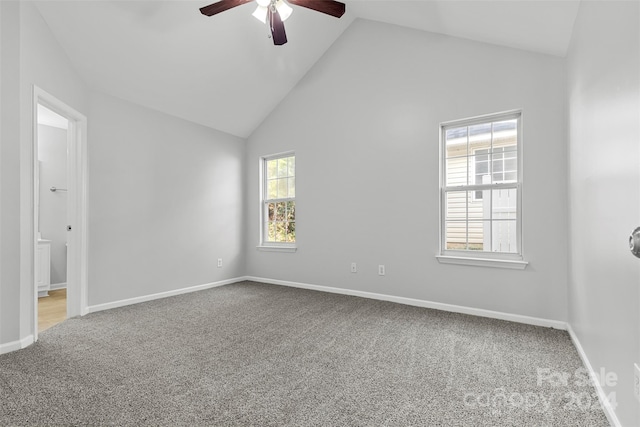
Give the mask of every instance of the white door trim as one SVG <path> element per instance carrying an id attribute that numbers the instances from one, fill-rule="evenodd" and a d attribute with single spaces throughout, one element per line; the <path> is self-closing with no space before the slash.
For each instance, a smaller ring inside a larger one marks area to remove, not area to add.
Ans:
<path id="1" fill-rule="evenodd" d="M 67 213 L 71 229 L 68 233 L 68 245 L 67 254 L 68 260 L 67 283 L 67 317 L 72 317 L 88 314 L 88 307 L 87 289 L 88 285 L 87 258 L 88 249 L 87 240 L 87 195 L 88 191 L 87 180 L 87 120 L 85 116 L 40 88 L 34 85 L 33 90 L 33 182 L 33 199 L 34 212 L 32 256 L 32 271 L 35 278 L 35 255 L 37 246 L 38 212 L 37 187 L 36 172 L 38 168 L 38 137 L 37 106 L 40 104 L 67 118 L 69 122 L 67 146 L 68 172 Z M 34 342 L 38 336 L 38 297 L 37 286 L 33 285 L 34 303 L 34 315 L 33 330 Z"/>

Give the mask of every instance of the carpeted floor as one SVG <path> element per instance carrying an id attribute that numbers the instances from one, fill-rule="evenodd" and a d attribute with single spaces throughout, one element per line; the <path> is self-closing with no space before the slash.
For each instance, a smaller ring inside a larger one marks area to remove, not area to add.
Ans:
<path id="1" fill-rule="evenodd" d="M 241 283 L 93 314 L 68 320 L 42 333 L 37 343 L 23 350 L 0 356 L 0 425 L 121 425 L 389 426 L 608 426 L 594 389 L 586 383 L 581 361 L 566 332 L 550 329 L 359 298 L 249 282 Z"/>

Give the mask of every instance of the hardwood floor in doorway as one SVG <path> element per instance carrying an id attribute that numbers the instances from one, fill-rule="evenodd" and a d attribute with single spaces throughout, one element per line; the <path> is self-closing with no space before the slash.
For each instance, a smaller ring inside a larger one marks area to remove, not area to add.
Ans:
<path id="1" fill-rule="evenodd" d="M 40 298 L 38 300 L 38 331 L 39 333 L 65 320 L 66 320 L 67 309 L 66 296 L 66 289 L 58 289 L 60 290 L 49 291 L 49 296 Z"/>

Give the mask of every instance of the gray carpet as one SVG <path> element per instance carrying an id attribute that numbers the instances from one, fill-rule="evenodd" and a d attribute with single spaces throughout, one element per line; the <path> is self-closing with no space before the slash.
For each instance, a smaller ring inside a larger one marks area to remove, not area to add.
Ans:
<path id="1" fill-rule="evenodd" d="M 200 425 L 315 426 L 608 426 L 592 386 L 580 384 L 582 363 L 566 332 L 550 329 L 359 298 L 248 282 L 241 283 L 93 314 L 69 320 L 42 333 L 38 343 L 23 350 L 0 356 L 0 425 Z M 562 373 L 572 375 L 566 385 L 557 380 Z"/>

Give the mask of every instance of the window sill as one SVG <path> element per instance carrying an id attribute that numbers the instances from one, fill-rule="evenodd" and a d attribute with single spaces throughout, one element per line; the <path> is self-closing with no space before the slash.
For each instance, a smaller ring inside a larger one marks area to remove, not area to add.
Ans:
<path id="1" fill-rule="evenodd" d="M 511 269 L 524 270 L 528 264 L 528 262 L 520 260 L 497 259 L 465 257 L 461 256 L 437 255 L 436 257 L 440 263 L 445 264 L 476 266 L 498 268 Z"/>
<path id="2" fill-rule="evenodd" d="M 260 251 L 275 252 L 293 253 L 297 251 L 297 247 L 293 246 L 270 246 L 260 245 L 255 248 Z"/>

